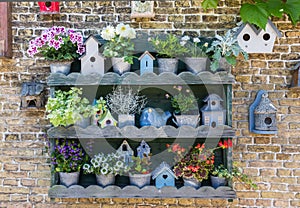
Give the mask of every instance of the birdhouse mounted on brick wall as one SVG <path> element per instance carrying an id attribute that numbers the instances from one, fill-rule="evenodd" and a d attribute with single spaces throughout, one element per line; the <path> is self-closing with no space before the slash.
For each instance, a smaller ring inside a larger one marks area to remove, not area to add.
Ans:
<path id="1" fill-rule="evenodd" d="M 177 178 L 173 172 L 170 167 L 166 162 L 162 162 L 152 173 L 152 179 L 155 180 L 155 184 L 156 188 L 160 189 L 161 188 L 165 186 L 175 186 L 175 179 L 177 179 Z"/>
<path id="2" fill-rule="evenodd" d="M 55 2 L 48 1 L 44 2 L 38 2 L 38 4 L 40 8 L 40 13 L 48 14 L 52 14 L 59 13 L 59 2 Z"/>
<path id="3" fill-rule="evenodd" d="M 26 82 L 22 84 L 21 95 L 21 108 L 40 108 L 44 106 L 45 102 L 45 96 L 44 91 L 45 85 L 41 83 L 37 82 Z"/>
<path id="4" fill-rule="evenodd" d="M 208 103 L 201 108 L 202 116 L 202 125 L 207 125 L 213 127 L 215 127 L 219 125 L 223 125 L 225 124 L 226 114 L 226 110 L 224 109 L 223 108 L 221 104 L 222 99 L 219 95 L 215 94 L 210 94 L 210 95 L 206 97 L 203 101 Z"/>
<path id="5" fill-rule="evenodd" d="M 151 149 L 149 145 L 143 140 L 142 140 L 140 144 L 141 145 L 137 147 L 137 156 L 141 158 L 151 156 L 149 155 L 151 150 Z"/>
<path id="6" fill-rule="evenodd" d="M 123 142 L 117 150 L 116 152 L 124 158 L 124 162 L 127 166 L 131 161 L 132 163 L 132 157 L 134 154 L 133 150 L 132 149 L 126 140 L 123 141 Z"/>
<path id="7" fill-rule="evenodd" d="M 140 65 L 140 75 L 144 74 L 145 73 L 149 73 L 153 72 L 153 63 L 155 59 L 151 54 L 150 52 L 146 51 L 139 57 Z"/>
<path id="8" fill-rule="evenodd" d="M 300 63 L 299 61 L 292 70 L 292 76 L 291 87 L 294 88 L 300 88 Z"/>
<path id="9" fill-rule="evenodd" d="M 105 58 L 99 51 L 99 45 L 101 45 L 101 43 L 92 35 L 90 35 L 85 42 L 86 50 L 85 54 L 79 58 L 81 62 L 81 74 L 88 75 L 86 74 L 97 73 L 101 75 L 104 75 L 105 63 Z"/>
<path id="10" fill-rule="evenodd" d="M 131 18 L 153 18 L 155 16 L 154 9 L 154 1 L 131 1 Z"/>
<path id="11" fill-rule="evenodd" d="M 261 29 L 257 29 L 254 25 L 247 23 L 242 25 L 237 32 L 237 37 L 238 43 L 241 48 L 248 53 L 271 53 L 273 50 L 274 45 L 276 37 L 282 37 L 281 33 L 276 27 L 269 19 L 268 21 L 265 30 Z"/>
<path id="12" fill-rule="evenodd" d="M 277 133 L 277 129 L 276 112 L 277 110 L 275 106 L 273 105 L 268 97 L 268 93 L 263 90 L 260 90 L 257 94 L 255 101 L 251 104 L 249 111 L 249 128 L 251 132 L 259 134 L 275 134 Z"/>

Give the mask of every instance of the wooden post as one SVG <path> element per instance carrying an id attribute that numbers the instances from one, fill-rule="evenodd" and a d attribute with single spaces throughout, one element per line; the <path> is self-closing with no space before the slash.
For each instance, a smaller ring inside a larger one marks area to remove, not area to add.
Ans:
<path id="1" fill-rule="evenodd" d="M 0 57 L 3 56 L 8 57 L 12 57 L 12 39 L 11 20 L 11 3 L 9 2 L 0 2 Z"/>

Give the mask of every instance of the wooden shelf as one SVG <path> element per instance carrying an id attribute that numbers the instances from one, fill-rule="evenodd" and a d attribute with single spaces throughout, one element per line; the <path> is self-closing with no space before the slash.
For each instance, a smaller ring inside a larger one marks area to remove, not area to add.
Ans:
<path id="1" fill-rule="evenodd" d="M 175 187 L 163 187 L 162 189 L 158 189 L 154 186 L 146 186 L 140 189 L 140 188 L 130 185 L 123 188 L 114 185 L 103 188 L 97 185 L 91 185 L 85 188 L 79 185 L 74 185 L 68 188 L 64 186 L 60 185 L 53 185 L 48 192 L 48 196 L 51 198 L 110 198 L 114 197 L 121 198 L 226 198 L 231 199 L 236 198 L 236 193 L 232 188 L 225 186 L 219 187 L 216 189 L 210 186 L 203 186 L 196 190 L 194 187 L 184 186 L 178 189 Z"/>
<path id="2" fill-rule="evenodd" d="M 129 72 L 125 73 L 121 76 L 115 73 L 110 72 L 103 75 L 95 74 L 83 75 L 79 73 L 72 73 L 66 76 L 66 75 L 59 73 L 54 73 L 50 74 L 47 84 L 51 87 L 60 86 L 69 86 L 92 85 L 141 85 L 145 86 L 160 85 L 177 85 L 190 84 L 188 85 L 197 84 L 231 84 L 235 82 L 233 75 L 232 75 L 227 72 L 218 72 L 214 74 L 208 71 L 204 71 L 199 73 L 196 75 L 189 72 L 183 72 L 178 75 L 169 72 L 163 73 L 158 75 L 154 73 L 146 73 L 141 76 L 133 72 Z"/>
<path id="3" fill-rule="evenodd" d="M 123 128 L 120 128 L 112 126 L 101 128 L 95 125 L 93 125 L 84 129 L 80 127 L 76 126 L 72 126 L 67 128 L 63 127 L 53 127 L 49 129 L 47 133 L 49 138 L 65 138 L 69 139 L 100 138 L 158 138 L 218 138 L 231 137 L 235 136 L 234 130 L 229 126 L 224 125 L 213 128 L 208 126 L 199 126 L 198 128 L 194 128 L 189 126 L 183 126 L 179 128 L 174 127 L 169 125 L 158 128 L 151 126 L 147 126 L 140 128 L 133 126 L 127 126 Z"/>

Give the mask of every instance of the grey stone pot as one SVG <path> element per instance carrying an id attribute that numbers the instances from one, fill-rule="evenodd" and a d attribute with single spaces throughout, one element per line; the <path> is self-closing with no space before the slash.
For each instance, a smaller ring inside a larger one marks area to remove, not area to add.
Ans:
<path id="1" fill-rule="evenodd" d="M 131 63 L 130 65 L 127 61 L 126 63 L 122 57 L 112 57 L 111 60 L 114 73 L 115 72 L 119 74 L 120 75 L 121 75 L 126 72 L 129 72 L 131 67 Z"/>
<path id="2" fill-rule="evenodd" d="M 227 180 L 225 178 L 221 177 L 214 176 L 210 176 L 212 185 L 215 189 L 219 187 L 220 186 L 225 186 L 227 182 Z"/>
<path id="3" fill-rule="evenodd" d="M 67 75 L 70 73 L 71 65 L 72 62 L 54 62 L 56 63 L 51 63 L 50 66 L 51 73 L 61 73 Z"/>
<path id="4" fill-rule="evenodd" d="M 184 186 L 189 186 L 193 187 L 197 189 L 201 187 L 201 182 L 197 181 L 196 179 L 190 178 L 183 178 L 184 184 Z"/>
<path id="5" fill-rule="evenodd" d="M 96 175 L 96 178 L 97 184 L 103 187 L 110 185 L 113 185 L 115 182 L 115 175 L 113 174 L 109 174 L 105 175 L 99 174 L 100 175 Z"/>
<path id="6" fill-rule="evenodd" d="M 65 186 L 68 187 L 72 185 L 74 185 L 78 184 L 79 180 L 80 172 L 73 172 L 69 173 L 63 172 L 59 172 L 60 184 Z"/>
<path id="7" fill-rule="evenodd" d="M 81 116 L 81 119 L 75 122 L 75 125 L 80 127 L 83 128 L 87 128 L 90 124 L 91 126 L 91 117 L 84 118 L 86 117 Z"/>
<path id="8" fill-rule="evenodd" d="M 158 63 L 158 69 L 159 73 L 167 72 L 171 72 L 177 74 L 178 64 L 178 59 L 174 58 L 159 58 L 157 59 Z"/>
<path id="9" fill-rule="evenodd" d="M 198 74 L 200 72 L 205 71 L 209 68 L 210 64 L 210 60 L 206 57 L 185 57 L 183 60 L 186 65 L 187 70 L 193 73 L 194 74 Z"/>
<path id="10" fill-rule="evenodd" d="M 150 185 L 151 177 L 151 173 L 147 173 L 149 174 L 129 174 L 129 180 L 131 185 L 134 185 L 139 187 L 140 188 L 141 188 L 147 185 Z"/>
<path id="11" fill-rule="evenodd" d="M 121 127 L 128 126 L 134 126 L 135 124 L 135 115 L 131 114 L 130 115 L 126 114 L 119 114 L 118 117 L 118 127 L 123 128 Z"/>
<path id="12" fill-rule="evenodd" d="M 173 122 L 178 126 L 178 127 L 186 125 L 191 126 L 195 128 L 196 128 L 198 124 L 200 119 L 200 115 L 174 115 L 176 119 L 177 120 Z"/>

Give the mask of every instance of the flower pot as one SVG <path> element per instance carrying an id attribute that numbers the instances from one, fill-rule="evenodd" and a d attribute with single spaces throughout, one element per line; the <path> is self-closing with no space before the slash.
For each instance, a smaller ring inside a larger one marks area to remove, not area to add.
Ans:
<path id="1" fill-rule="evenodd" d="M 56 63 L 51 63 L 50 66 L 51 73 L 61 73 L 67 75 L 70 73 L 71 65 L 72 62 L 54 62 Z"/>
<path id="2" fill-rule="evenodd" d="M 73 172 L 69 173 L 63 172 L 59 172 L 60 184 L 65 186 L 68 187 L 72 185 L 74 185 L 78 184 L 79 180 L 80 172 Z"/>
<path id="3" fill-rule="evenodd" d="M 200 182 L 197 180 L 193 178 L 183 178 L 184 182 L 184 186 L 189 186 L 193 187 L 197 189 L 200 187 L 201 187 L 201 182 Z"/>
<path id="4" fill-rule="evenodd" d="M 223 57 L 219 60 L 219 64 L 218 71 L 230 71 L 231 67 L 231 65 L 225 60 L 227 59 Z"/>
<path id="5" fill-rule="evenodd" d="M 187 70 L 193 73 L 193 74 L 197 74 L 202 71 L 206 71 L 209 67 L 210 63 L 209 59 L 206 57 L 185 57 L 183 60 L 186 65 Z"/>
<path id="6" fill-rule="evenodd" d="M 128 126 L 134 126 L 135 124 L 135 115 L 131 115 L 130 113 L 130 115 L 126 114 L 119 114 L 118 117 L 118 127 L 123 128 L 121 127 Z"/>
<path id="7" fill-rule="evenodd" d="M 226 178 L 222 177 L 212 176 L 210 176 L 212 185 L 215 189 L 219 187 L 220 186 L 225 186 L 227 181 L 226 182 Z"/>
<path id="8" fill-rule="evenodd" d="M 179 127 L 186 125 L 191 126 L 195 128 L 196 128 L 199 122 L 199 117 L 200 119 L 199 115 L 174 115 L 176 119 L 177 120 L 173 122 Z"/>
<path id="9" fill-rule="evenodd" d="M 177 73 L 178 65 L 178 59 L 174 58 L 159 58 L 157 59 L 158 63 L 158 67 L 159 73 L 167 72 L 171 72 L 176 74 Z"/>
<path id="10" fill-rule="evenodd" d="M 104 175 L 100 174 L 98 175 L 97 173 L 96 178 L 97 184 L 103 187 L 110 185 L 113 185 L 115 182 L 115 176 L 114 174 L 110 174 Z"/>
<path id="11" fill-rule="evenodd" d="M 91 125 L 91 117 L 85 117 L 81 116 L 81 119 L 76 121 L 75 124 L 77 126 L 78 126 L 82 128 L 86 128 Z"/>
<path id="12" fill-rule="evenodd" d="M 130 65 L 127 61 L 126 63 L 122 57 L 112 57 L 111 60 L 114 73 L 115 72 L 119 74 L 120 75 L 126 72 L 129 72 L 131 67 L 131 63 Z"/>
<path id="13" fill-rule="evenodd" d="M 147 173 L 149 174 L 129 174 L 129 180 L 131 185 L 134 185 L 139 187 L 140 188 L 141 188 L 147 185 L 150 185 L 151 177 L 151 173 Z"/>

